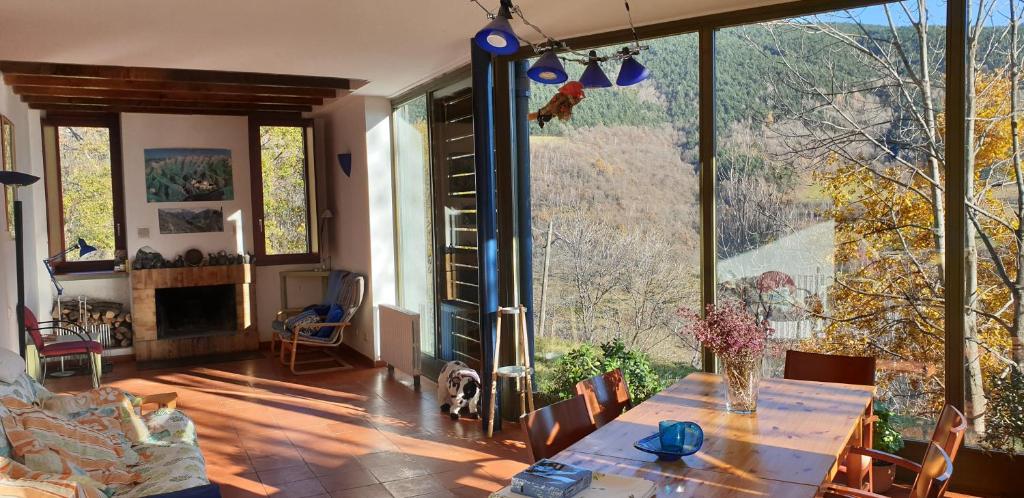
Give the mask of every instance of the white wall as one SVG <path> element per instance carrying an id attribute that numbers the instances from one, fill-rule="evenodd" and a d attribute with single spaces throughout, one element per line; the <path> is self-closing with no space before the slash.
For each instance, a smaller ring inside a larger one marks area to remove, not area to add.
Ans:
<path id="1" fill-rule="evenodd" d="M 336 224 L 330 238 L 330 251 L 335 267 L 363 273 L 368 279 L 367 292 L 363 305 L 355 318 L 355 331 L 346 338 L 346 343 L 366 356 L 375 359 L 379 358 L 379 334 L 376 327 L 376 307 L 381 304 L 395 304 L 395 262 L 391 172 L 390 101 L 382 98 L 350 96 L 323 112 L 323 133 L 328 175 L 328 200 L 335 215 Z M 352 171 L 350 177 L 344 175 L 338 166 L 336 155 L 343 153 L 352 153 Z"/>
<path id="2" fill-rule="evenodd" d="M 191 248 L 200 249 L 204 254 L 223 250 L 233 254 L 253 251 L 253 234 L 248 127 L 247 117 L 153 114 L 121 114 L 121 124 L 126 213 L 126 239 L 129 258 L 133 258 L 140 247 L 148 246 L 171 259 Z M 151 148 L 222 148 L 231 150 L 234 200 L 178 203 L 147 203 L 144 170 L 144 150 Z M 223 232 L 184 234 L 159 234 L 158 208 L 223 208 L 226 224 Z M 313 265 L 257 267 L 254 273 L 256 323 L 262 341 L 269 341 L 272 331 L 271 324 L 280 305 L 279 271 L 286 269 L 307 268 Z M 100 280 L 63 281 L 66 300 L 79 295 L 130 303 L 130 286 L 127 278 Z M 322 294 L 319 282 L 296 280 L 289 286 L 289 296 L 293 304 L 321 302 Z M 43 296 L 37 299 L 48 310 L 54 294 L 44 271 L 37 282 Z M 45 216 L 40 219 L 41 230 L 36 239 L 44 252 L 46 247 Z M 139 229 L 149 229 L 148 237 L 140 236 Z M 45 203 L 40 209 L 45 212 Z"/>
<path id="3" fill-rule="evenodd" d="M 152 114 L 122 114 L 121 122 L 128 252 L 130 259 L 140 247 L 149 246 L 171 259 L 191 248 L 200 249 L 204 254 L 222 250 L 232 253 L 251 251 L 253 246 L 252 229 L 248 121 L 247 117 Z M 144 170 L 144 150 L 152 148 L 222 148 L 231 150 L 234 200 L 175 203 L 147 203 Z M 224 232 L 160 235 L 156 210 L 163 208 L 223 208 L 225 220 Z M 149 228 L 149 238 L 141 238 L 138 233 L 139 228 Z"/>
<path id="4" fill-rule="evenodd" d="M 14 125 L 15 164 L 16 170 L 41 176 L 41 157 L 39 133 L 39 115 L 37 111 L 30 110 L 4 85 L 0 85 L 0 113 L 8 118 Z M 17 350 L 17 323 L 15 311 L 17 302 L 16 287 L 15 243 L 9 235 L 6 219 L 0 210 L 0 347 Z M 45 205 L 41 181 L 30 187 L 19 189 L 17 196 L 23 201 L 25 250 L 26 305 L 37 310 L 43 301 L 43 292 L 34 284 L 39 278 L 38 273 L 43 269 L 32 263 L 43 258 L 31 242 L 35 234 L 40 232 L 38 208 Z M 45 234 L 45 222 L 41 230 Z"/>
<path id="5" fill-rule="evenodd" d="M 125 179 L 127 249 L 130 257 L 145 244 L 171 258 L 193 246 L 204 252 L 252 250 L 252 233 L 247 120 L 243 117 L 148 114 L 123 114 L 122 119 L 122 139 Z M 335 215 L 328 236 L 333 267 L 362 273 L 368 280 L 366 299 L 345 342 L 373 360 L 379 357 L 379 343 L 375 327 L 376 305 L 396 302 L 393 211 L 392 204 L 390 103 L 387 99 L 350 96 L 337 101 L 318 115 L 316 136 L 320 146 L 318 189 L 322 207 L 331 209 Z M 146 202 L 143 159 L 144 149 L 163 147 L 227 148 L 232 151 L 235 200 L 219 202 L 150 204 Z M 45 195 L 40 181 L 34 188 L 23 190 L 26 218 L 26 276 L 29 306 L 38 310 L 49 310 L 54 293 L 40 261 L 47 257 Z M 43 173 L 39 112 L 29 110 L 4 86 L 0 85 L 0 111 L 15 123 L 18 167 L 42 177 Z M 160 235 L 157 220 L 158 207 L 223 207 L 227 219 L 224 233 Z M 0 236 L 0 346 L 16 347 L 13 242 Z M 257 325 L 262 340 L 269 340 L 273 316 L 280 307 L 279 271 L 313 266 L 309 265 L 257 267 L 255 275 Z M 128 300 L 128 279 L 64 282 L 66 298 L 83 294 L 102 299 Z M 319 281 L 294 279 L 288 290 L 293 302 L 319 302 L 322 297 Z M 352 153 L 353 165 L 351 178 L 341 173 L 336 156 L 340 153 Z M 149 238 L 139 238 L 138 228 L 149 227 Z"/>

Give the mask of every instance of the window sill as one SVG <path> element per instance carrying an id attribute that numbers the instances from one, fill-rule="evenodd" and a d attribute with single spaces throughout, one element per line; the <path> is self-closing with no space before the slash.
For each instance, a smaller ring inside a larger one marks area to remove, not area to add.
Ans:
<path id="1" fill-rule="evenodd" d="M 319 264 L 321 259 L 319 254 L 297 254 L 293 255 L 271 255 L 255 256 L 255 266 L 277 266 L 286 265 L 309 264 Z"/>
<path id="2" fill-rule="evenodd" d="M 120 271 L 104 270 L 106 271 L 84 271 L 60 273 L 55 275 L 56 280 L 61 281 L 75 281 L 90 280 L 113 279 L 124 279 L 128 278 L 128 272 Z"/>

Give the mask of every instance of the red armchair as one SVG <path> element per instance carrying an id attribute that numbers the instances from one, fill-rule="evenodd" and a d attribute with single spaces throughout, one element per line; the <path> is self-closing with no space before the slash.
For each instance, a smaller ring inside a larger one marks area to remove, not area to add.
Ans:
<path id="1" fill-rule="evenodd" d="M 93 387 L 99 387 L 101 371 L 92 355 L 100 355 L 103 350 L 102 344 L 94 340 L 84 331 L 75 325 L 67 322 L 57 321 L 50 321 L 40 322 L 31 310 L 24 307 L 24 318 L 26 329 L 39 355 L 42 368 L 42 375 L 40 382 L 45 383 L 47 363 L 48 359 L 74 355 L 89 355 L 89 360 Z M 76 340 L 57 341 L 48 343 L 44 341 L 42 331 L 44 330 L 57 331 L 71 333 L 79 338 Z"/>

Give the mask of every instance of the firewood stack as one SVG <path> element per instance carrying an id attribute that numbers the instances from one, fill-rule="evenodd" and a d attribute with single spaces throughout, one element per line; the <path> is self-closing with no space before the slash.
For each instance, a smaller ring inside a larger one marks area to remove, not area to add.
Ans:
<path id="1" fill-rule="evenodd" d="M 108 347 L 131 347 L 133 335 L 131 314 L 122 303 L 107 301 L 95 301 L 89 300 L 86 306 L 86 311 L 89 325 L 105 324 L 110 326 L 110 333 L 109 344 L 103 344 Z M 85 325 L 86 319 L 80 315 L 78 300 L 70 299 L 61 303 L 61 309 L 57 310 L 56 301 L 53 306 L 52 315 L 53 319 L 69 322 L 81 326 Z"/>

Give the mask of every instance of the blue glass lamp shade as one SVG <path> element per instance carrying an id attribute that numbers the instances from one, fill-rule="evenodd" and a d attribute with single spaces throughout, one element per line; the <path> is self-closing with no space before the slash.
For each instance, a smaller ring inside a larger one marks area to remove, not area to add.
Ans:
<path id="1" fill-rule="evenodd" d="M 89 245 L 83 238 L 79 238 L 77 243 L 79 250 L 79 256 L 82 257 L 86 255 L 94 252 L 97 250 L 96 247 Z"/>
<path id="2" fill-rule="evenodd" d="M 510 55 L 516 53 L 521 45 L 509 21 L 511 16 L 504 7 L 497 16 L 475 35 L 474 39 L 478 46 L 490 53 L 497 55 Z"/>
<path id="3" fill-rule="evenodd" d="M 582 85 L 586 88 L 607 88 L 613 85 L 601 68 L 599 62 L 596 58 L 596 53 L 592 51 L 590 60 L 586 65 L 586 67 L 579 80 Z"/>
<path id="4" fill-rule="evenodd" d="M 628 86 L 636 84 L 646 79 L 650 76 L 650 71 L 631 56 L 623 60 L 616 82 L 617 86 Z"/>
<path id="5" fill-rule="evenodd" d="M 557 84 L 562 83 L 568 80 L 568 75 L 556 54 L 552 50 L 542 54 L 538 60 L 528 69 L 527 74 L 529 78 L 540 83 L 549 84 Z"/>

